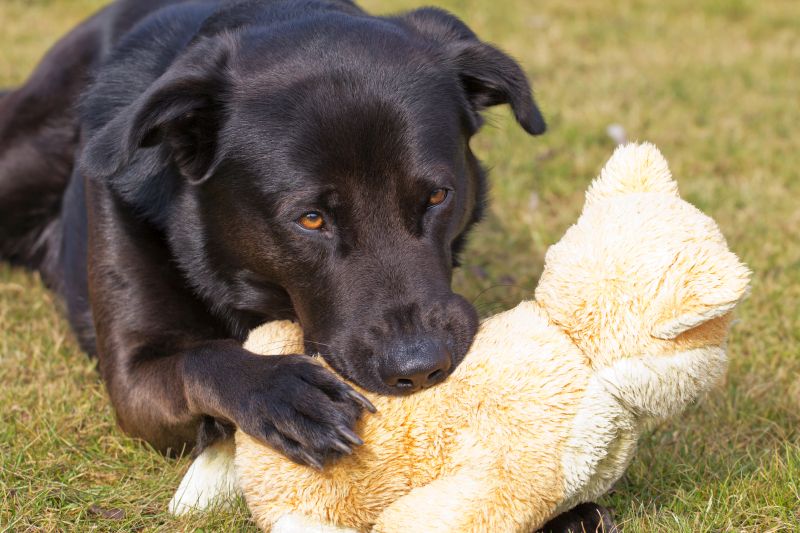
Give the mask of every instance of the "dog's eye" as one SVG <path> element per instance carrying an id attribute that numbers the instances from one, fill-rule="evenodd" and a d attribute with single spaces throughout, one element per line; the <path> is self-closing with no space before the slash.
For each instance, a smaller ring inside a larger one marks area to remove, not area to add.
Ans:
<path id="1" fill-rule="evenodd" d="M 428 207 L 434 207 L 439 205 L 443 203 L 447 199 L 448 193 L 447 189 L 439 188 L 432 191 L 429 197 L 428 202 Z"/>
<path id="2" fill-rule="evenodd" d="M 324 218 L 321 213 L 313 211 L 305 214 L 298 219 L 297 222 L 301 227 L 307 230 L 319 230 L 323 228 L 325 224 Z"/>

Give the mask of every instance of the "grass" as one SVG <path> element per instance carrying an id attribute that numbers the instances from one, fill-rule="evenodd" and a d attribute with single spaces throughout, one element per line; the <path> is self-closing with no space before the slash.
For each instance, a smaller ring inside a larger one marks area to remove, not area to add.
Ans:
<path id="1" fill-rule="evenodd" d="M 614 147 L 605 130 L 610 123 L 623 125 L 630 139 L 655 141 L 667 156 L 685 197 L 718 220 L 732 247 L 755 271 L 752 296 L 742 307 L 730 343 L 731 368 L 726 384 L 699 406 L 644 438 L 639 455 L 616 491 L 604 499 L 626 531 L 800 531 L 800 157 L 797 128 L 800 123 L 800 4 L 793 0 L 679 0 L 611 2 L 542 0 L 435 0 L 464 18 L 479 34 L 514 54 L 529 72 L 552 129 L 544 138 L 529 139 L 514 125 L 507 110 L 492 112 L 490 124 L 474 142 L 474 149 L 492 168 L 492 207 L 487 221 L 476 231 L 455 284 L 487 315 L 508 307 L 533 292 L 545 250 L 576 218 L 585 188 Z M 0 266 L 0 527 L 15 531 L 252 530 L 245 508 L 179 521 L 164 514 L 165 505 L 189 461 L 166 460 L 120 433 L 93 364 L 79 351 L 54 301 L 34 275 Z M 99 0 L 4 0 L 0 5 L 0 87 L 20 83 L 50 43 L 103 3 Z M 418 6 L 421 0 L 362 0 L 372 12 L 385 13 Z"/>

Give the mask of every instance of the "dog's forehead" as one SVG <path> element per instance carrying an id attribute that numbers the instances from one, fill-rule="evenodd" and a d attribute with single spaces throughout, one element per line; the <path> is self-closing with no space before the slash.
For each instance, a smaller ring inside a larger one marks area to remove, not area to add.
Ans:
<path id="1" fill-rule="evenodd" d="M 317 129 L 324 128 L 338 137 L 342 134 L 397 133 L 400 128 L 419 136 L 421 129 L 431 137 L 438 134 L 447 138 L 468 116 L 468 104 L 460 82 L 450 69 L 438 66 L 419 68 L 415 65 L 406 65 L 401 61 L 390 63 L 379 61 L 368 64 L 357 64 L 350 58 L 323 65 L 319 59 L 291 61 L 254 70 L 246 77 L 236 77 L 228 110 L 238 121 L 255 129 L 275 129 L 288 134 L 285 128 L 311 123 Z M 354 126 L 358 126 L 357 131 L 346 131 Z"/>
<path id="2" fill-rule="evenodd" d="M 412 188 L 420 181 L 450 186 L 464 174 L 466 140 L 466 131 L 463 125 L 463 108 L 459 105 L 457 93 L 419 91 L 415 98 L 393 92 L 391 84 L 382 84 L 335 72 L 300 81 L 285 89 L 263 88 L 263 95 L 253 87 L 233 110 L 234 116 L 227 135 L 231 151 L 243 154 L 258 168 L 274 177 L 268 185 L 283 189 L 295 189 L 299 186 L 334 185 L 339 189 L 370 188 L 388 193 L 387 186 L 400 180 Z"/>

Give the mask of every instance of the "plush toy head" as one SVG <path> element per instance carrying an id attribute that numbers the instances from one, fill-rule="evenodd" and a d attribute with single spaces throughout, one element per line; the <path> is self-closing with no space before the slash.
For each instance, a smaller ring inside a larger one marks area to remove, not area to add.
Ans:
<path id="1" fill-rule="evenodd" d="M 275 531 L 300 531 L 312 524 L 321 532 L 335 525 L 380 532 L 423 531 L 533 531 L 558 512 L 602 495 L 621 476 L 634 453 L 638 433 L 645 424 L 678 413 L 720 379 L 726 367 L 725 342 L 731 310 L 746 293 L 750 273 L 729 250 L 715 223 L 679 197 L 662 155 L 650 144 L 621 146 L 589 189 L 581 219 L 548 252 L 535 298 L 484 322 L 466 359 L 444 383 L 408 397 L 383 397 L 367 394 L 379 411 L 362 420 L 358 428 L 366 444 L 321 473 L 294 464 L 239 431 L 236 438 L 237 481 L 260 526 Z M 245 347 L 258 354 L 294 353 L 302 348 L 302 331 L 291 322 L 271 323 L 253 332 Z M 216 486 L 225 486 L 225 477 L 205 476 Z M 194 475 L 201 479 L 207 474 L 189 471 L 184 481 Z"/>
<path id="2" fill-rule="evenodd" d="M 536 290 L 536 299 L 548 312 L 554 322 L 564 329 L 592 360 L 593 367 L 606 366 L 621 358 L 644 353 L 660 355 L 707 344 L 721 344 L 727 331 L 728 313 L 741 298 L 749 283 L 749 272 L 729 249 L 715 222 L 690 204 L 680 199 L 677 187 L 661 154 L 652 144 L 631 144 L 618 149 L 587 193 L 585 206 L 579 221 L 546 254 L 546 268 Z"/>

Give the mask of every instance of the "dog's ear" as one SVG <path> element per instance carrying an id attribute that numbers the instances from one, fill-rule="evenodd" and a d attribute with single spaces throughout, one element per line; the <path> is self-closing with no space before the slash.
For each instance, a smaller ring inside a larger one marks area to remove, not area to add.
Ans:
<path id="1" fill-rule="evenodd" d="M 201 183 L 212 175 L 218 159 L 217 135 L 224 119 L 224 99 L 228 88 L 225 71 L 230 53 L 231 44 L 220 38 L 212 41 L 199 43 L 185 56 L 181 58 L 132 103 L 117 112 L 113 119 L 88 139 L 82 155 L 81 166 L 85 174 L 98 178 L 110 176 L 132 160 L 137 151 L 142 148 L 158 147 L 176 166 L 184 177 L 192 183 Z"/>
<path id="2" fill-rule="evenodd" d="M 539 135 L 546 131 L 546 123 L 532 96 L 532 91 L 527 78 L 520 65 L 509 56 L 498 49 L 482 41 L 459 19 L 446 11 L 434 8 L 423 8 L 408 13 L 396 19 L 431 41 L 441 46 L 449 60 L 453 62 L 458 73 L 470 104 L 477 126 L 481 123 L 480 112 L 489 107 L 502 104 L 509 104 L 519 124 L 531 135 Z"/>

